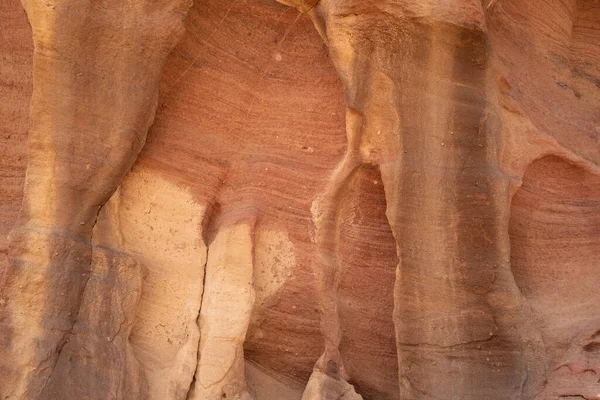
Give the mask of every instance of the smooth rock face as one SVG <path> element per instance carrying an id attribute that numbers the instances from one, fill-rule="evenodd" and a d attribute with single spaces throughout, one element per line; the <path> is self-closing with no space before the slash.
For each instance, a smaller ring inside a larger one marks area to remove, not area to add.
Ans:
<path id="1" fill-rule="evenodd" d="M 596 0 L 259 0 L 62 0 L 4 0 L 0 5 L 0 369 L 0 400 L 120 399 L 159 400 L 509 399 L 544 400 L 600 398 L 600 263 L 600 3 Z"/>

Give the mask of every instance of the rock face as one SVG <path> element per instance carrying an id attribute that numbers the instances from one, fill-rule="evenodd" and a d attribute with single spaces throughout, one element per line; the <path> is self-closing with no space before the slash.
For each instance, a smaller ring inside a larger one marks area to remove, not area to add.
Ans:
<path id="1" fill-rule="evenodd" d="M 596 0 L 281 0 L 91 0 L 4 0 L 0 6 L 0 95 L 0 322 L 0 400 L 134 399 L 148 400 L 510 399 L 543 400 L 600 398 L 600 125 L 600 3 Z"/>

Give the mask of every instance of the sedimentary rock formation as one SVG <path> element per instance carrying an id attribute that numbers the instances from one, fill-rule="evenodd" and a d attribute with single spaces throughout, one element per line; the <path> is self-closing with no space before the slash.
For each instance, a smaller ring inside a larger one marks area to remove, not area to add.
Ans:
<path id="1" fill-rule="evenodd" d="M 600 169 L 600 3 L 595 0 L 281 0 L 159 0 L 101 0 L 27 1 L 5 0 L 0 7 L 0 92 L 5 100 L 0 109 L 0 277 L 0 399 L 154 399 L 159 400 L 274 399 L 592 399 L 600 397 L 599 333 Z"/>

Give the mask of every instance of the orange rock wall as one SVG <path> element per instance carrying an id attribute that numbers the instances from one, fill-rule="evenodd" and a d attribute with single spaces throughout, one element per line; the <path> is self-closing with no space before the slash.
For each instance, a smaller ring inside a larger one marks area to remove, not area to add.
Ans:
<path id="1" fill-rule="evenodd" d="M 600 6 L 595 0 L 301 1 L 246 0 L 69 1 L 5 0 L 0 7 L 0 95 L 0 277 L 0 399 L 244 399 L 541 399 L 596 398 L 599 393 L 597 259 L 600 241 Z"/>

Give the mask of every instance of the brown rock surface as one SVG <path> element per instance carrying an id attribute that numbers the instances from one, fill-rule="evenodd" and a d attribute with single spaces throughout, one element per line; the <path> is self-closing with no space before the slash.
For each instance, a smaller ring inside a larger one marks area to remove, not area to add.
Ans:
<path id="1" fill-rule="evenodd" d="M 281 0 L 159 0 L 4 0 L 0 5 L 0 317 L 0 400 L 125 399 L 155 400 L 504 399 L 600 399 L 600 291 L 600 3 L 596 0 Z"/>

